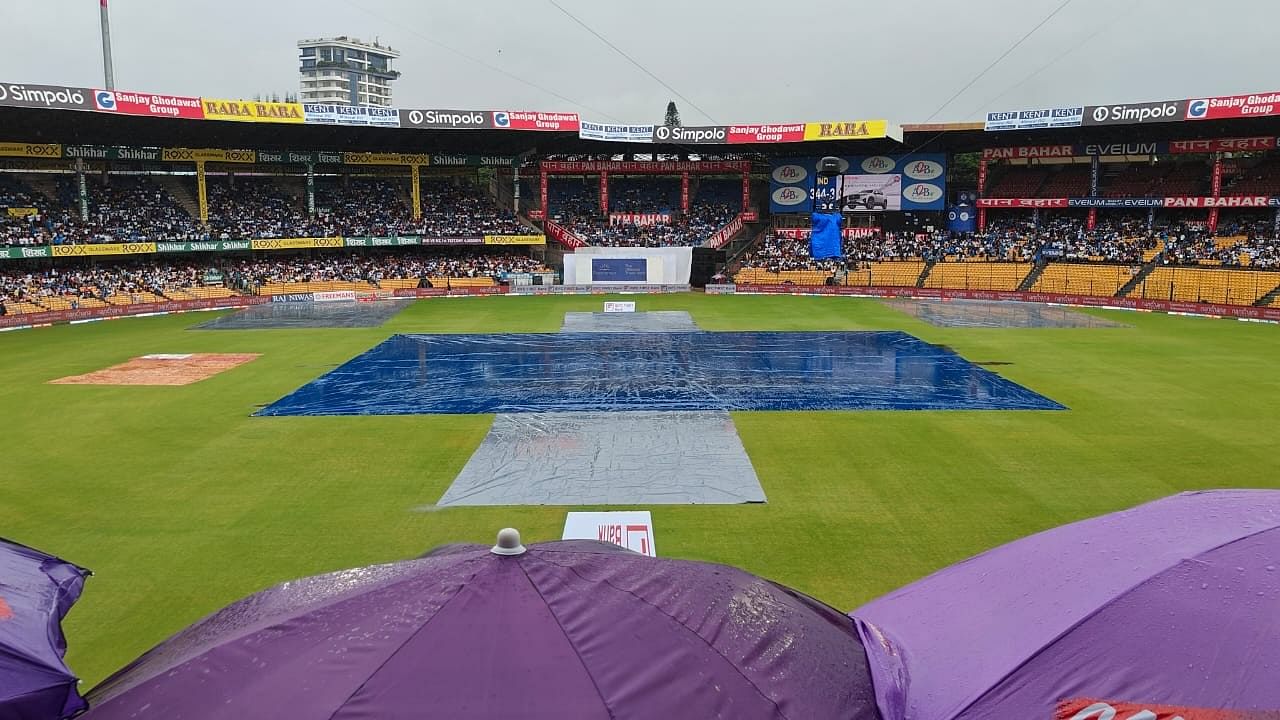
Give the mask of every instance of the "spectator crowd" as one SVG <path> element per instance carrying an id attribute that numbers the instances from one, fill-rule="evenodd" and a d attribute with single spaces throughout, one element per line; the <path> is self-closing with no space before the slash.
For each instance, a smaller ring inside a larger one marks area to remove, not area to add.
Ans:
<path id="1" fill-rule="evenodd" d="M 397 252 L 347 252 L 318 254 L 314 257 L 259 257 L 239 259 L 192 260 L 144 259 L 111 260 L 87 266 L 55 264 L 47 267 L 0 266 L 0 303 L 27 302 L 41 307 L 44 299 L 58 297 L 74 301 L 91 298 L 104 301 L 117 294 L 151 293 L 166 299 L 172 290 L 197 288 L 211 284 L 249 293 L 268 283 L 343 281 L 369 283 L 374 289 L 385 279 L 459 278 L 492 277 L 496 282 L 506 275 L 549 271 L 538 259 L 496 248 L 407 248 Z"/>
<path id="2" fill-rule="evenodd" d="M 406 178 L 317 179 L 315 215 L 308 213 L 305 190 L 300 178 L 290 180 L 251 176 L 211 177 L 205 186 L 210 218 L 204 226 L 161 183 L 147 176 L 111 175 L 106 183 L 97 177 L 86 177 L 87 219 L 81 217 L 79 191 L 73 176 L 63 175 L 51 182 L 51 196 L 41 195 L 16 176 L 0 176 L 0 244 L 10 246 L 151 241 L 309 237 L 411 235 L 449 239 L 534 233 L 508 209 L 499 208 L 477 185 L 427 178 L 420 183 L 421 219 L 413 217 Z M 189 181 L 183 191 L 194 204 L 195 185 Z M 22 209 L 9 214 L 8 208 Z"/>

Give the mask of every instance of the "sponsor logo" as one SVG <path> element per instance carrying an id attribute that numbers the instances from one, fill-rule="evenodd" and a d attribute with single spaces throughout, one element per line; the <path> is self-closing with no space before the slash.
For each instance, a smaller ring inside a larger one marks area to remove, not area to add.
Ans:
<path id="1" fill-rule="evenodd" d="M 727 128 L 728 142 L 732 144 L 751 143 L 774 143 L 803 141 L 806 136 L 806 124 L 778 124 L 774 125 L 764 124 L 762 125 L 732 125 Z"/>
<path id="2" fill-rule="evenodd" d="M 572 131 L 576 132 L 580 130 L 580 121 L 577 113 L 538 112 L 532 111 L 496 111 L 494 115 L 494 127 L 522 130 L 557 131 Z"/>
<path id="3" fill-rule="evenodd" d="M 865 120 L 860 121 L 826 122 L 808 123 L 804 124 L 804 140 L 881 138 L 886 136 L 889 124 L 884 120 Z"/>
<path id="4" fill-rule="evenodd" d="M 924 204 L 932 203 L 941 199 L 943 194 L 941 189 L 935 185 L 924 183 L 917 183 L 906 186 L 902 191 L 902 195 L 903 199 L 913 203 Z"/>
<path id="5" fill-rule="evenodd" d="M 1085 108 L 1078 106 L 1073 107 L 1047 108 L 1029 110 L 996 112 L 988 113 L 983 130 L 990 131 L 1030 129 L 1081 126 Z"/>
<path id="6" fill-rule="evenodd" d="M 875 174 L 887 173 L 894 169 L 895 162 L 892 158 L 885 156 L 872 156 L 863 160 L 860 166 L 865 172 Z"/>
<path id="7" fill-rule="evenodd" d="M 932 180 L 940 177 L 943 173 L 943 166 L 939 163 L 931 161 L 921 160 L 910 161 L 903 167 L 903 173 L 906 177 L 917 180 Z"/>
<path id="8" fill-rule="evenodd" d="M 664 126 L 654 127 L 653 136 L 656 141 L 663 142 L 688 143 L 725 143 L 727 139 L 727 126 L 670 127 Z"/>
<path id="9" fill-rule="evenodd" d="M 808 193 L 805 189 L 797 187 L 784 187 L 778 189 L 773 192 L 771 198 L 774 203 L 781 206 L 793 206 L 798 205 L 808 200 Z"/>
<path id="10" fill-rule="evenodd" d="M 1193 100 L 1188 102 L 1186 113 L 1187 119 L 1213 119 L 1270 116 L 1280 114 L 1280 93 L 1264 93 L 1258 94 L 1213 97 Z"/>
<path id="11" fill-rule="evenodd" d="M 1228 208 L 1251 207 L 1273 207 L 1278 204 L 1278 199 L 1266 196 L 1227 196 L 1225 197 L 1169 197 L 1163 198 L 1163 206 L 1167 208 Z"/>
<path id="12" fill-rule="evenodd" d="M 780 166 L 774 169 L 771 176 L 774 181 L 783 184 L 793 184 L 803 182 L 808 176 L 808 172 L 803 166 L 796 164 L 789 164 Z"/>
<path id="13" fill-rule="evenodd" d="M 92 109 L 91 89 L 27 84 L 0 84 L 0 105 L 68 109 Z"/>
<path id="14" fill-rule="evenodd" d="M 1083 155 L 1093 156 L 1112 155 L 1150 155 L 1160 152 L 1160 143 L 1123 143 L 1101 144 L 1087 144 L 1082 147 Z"/>
<path id="15" fill-rule="evenodd" d="M 1054 157 L 1072 157 L 1075 153 L 1075 148 L 1070 145 L 1053 145 L 1049 146 L 1030 146 L 995 148 L 985 148 L 982 153 L 983 159 L 1016 159 Z"/>
<path id="16" fill-rule="evenodd" d="M 426 109 L 399 110 L 401 117 L 401 124 L 406 126 L 448 129 L 469 129 L 490 127 L 486 113 L 477 111 Z"/>
<path id="17" fill-rule="evenodd" d="M 1018 207 L 1041 208 L 1061 208 L 1070 206 L 1067 198 L 978 198 L 975 203 L 980 208 L 1009 208 Z"/>
<path id="18" fill-rule="evenodd" d="M 498 111 L 493 113 L 493 122 L 496 127 L 502 128 L 506 128 L 510 127 L 510 118 L 506 112 Z"/>
<path id="19" fill-rule="evenodd" d="M 202 109 L 205 117 L 210 119 L 257 122 L 304 123 L 303 107 L 298 103 L 274 102 L 256 102 L 220 99 L 202 99 Z"/>
<path id="20" fill-rule="evenodd" d="M 96 91 L 94 97 L 95 107 L 100 110 L 109 111 L 114 111 L 116 108 L 116 101 L 114 93 L 110 91 Z"/>
<path id="21" fill-rule="evenodd" d="M 1162 102 L 1134 103 L 1086 107 L 1084 125 L 1127 124 L 1138 124 L 1154 122 L 1166 122 L 1182 120 L 1186 111 L 1185 101 L 1166 101 Z"/>

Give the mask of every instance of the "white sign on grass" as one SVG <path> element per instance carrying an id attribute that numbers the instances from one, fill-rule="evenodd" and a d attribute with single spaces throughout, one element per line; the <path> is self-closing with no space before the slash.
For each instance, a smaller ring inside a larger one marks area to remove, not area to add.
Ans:
<path id="1" fill-rule="evenodd" d="M 656 557 L 653 527 L 650 511 L 621 511 L 617 512 L 568 512 L 566 518 L 562 539 L 587 539 L 609 542 L 652 557 Z"/>
<path id="2" fill-rule="evenodd" d="M 604 313 L 634 313 L 636 310 L 636 303 L 633 301 L 626 302 L 620 301 L 606 301 L 604 304 Z"/>

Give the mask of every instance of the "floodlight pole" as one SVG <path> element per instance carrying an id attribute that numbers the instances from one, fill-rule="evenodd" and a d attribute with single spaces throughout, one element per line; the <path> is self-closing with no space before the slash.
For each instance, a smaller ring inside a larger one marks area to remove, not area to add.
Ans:
<path id="1" fill-rule="evenodd" d="M 105 89 L 114 91 L 114 82 L 108 8 L 108 0 L 100 0 L 100 20 L 103 56 Z"/>

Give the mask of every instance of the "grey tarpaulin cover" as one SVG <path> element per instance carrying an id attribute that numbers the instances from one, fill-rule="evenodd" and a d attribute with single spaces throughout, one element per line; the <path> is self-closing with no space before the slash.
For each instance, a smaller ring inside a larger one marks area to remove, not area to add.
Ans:
<path id="1" fill-rule="evenodd" d="M 939 327 L 1016 328 L 1118 328 L 1129 326 L 1062 307 L 1036 303 L 1001 301 L 972 301 L 895 299 L 883 301 L 888 306 Z"/>
<path id="2" fill-rule="evenodd" d="M 765 501 L 764 493 L 728 412 L 699 412 L 553 413 L 497 414 L 491 430 L 438 504 L 442 506 L 546 504 L 555 505 L 628 504 L 727 504 Z"/>
<path id="3" fill-rule="evenodd" d="M 244 329 L 314 328 L 336 327 L 347 328 L 380 326 L 415 300 L 401 300 L 314 302 L 275 302 L 255 305 L 235 313 L 223 316 L 199 325 L 197 329 L 237 330 Z"/>
<path id="4" fill-rule="evenodd" d="M 620 313 L 566 312 L 560 332 L 692 332 L 700 330 L 687 311 L 650 311 L 646 312 Z"/>

